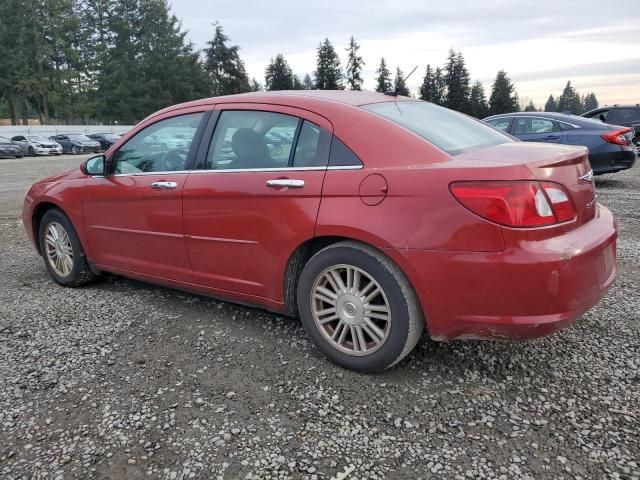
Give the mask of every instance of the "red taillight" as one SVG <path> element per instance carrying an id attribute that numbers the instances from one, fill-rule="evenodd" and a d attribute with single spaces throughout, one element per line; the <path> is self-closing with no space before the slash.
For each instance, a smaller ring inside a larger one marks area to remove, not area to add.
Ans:
<path id="1" fill-rule="evenodd" d="M 600 135 L 606 142 L 619 145 L 626 146 L 630 144 L 628 139 L 625 134 L 630 132 L 630 128 L 625 128 L 613 131 Z"/>
<path id="2" fill-rule="evenodd" d="M 450 189 L 455 198 L 464 206 L 476 214 L 493 222 L 512 227 L 534 227 L 550 225 L 570 220 L 575 217 L 575 210 L 567 193 L 561 185 L 550 182 L 522 181 L 464 181 L 451 183 Z"/>

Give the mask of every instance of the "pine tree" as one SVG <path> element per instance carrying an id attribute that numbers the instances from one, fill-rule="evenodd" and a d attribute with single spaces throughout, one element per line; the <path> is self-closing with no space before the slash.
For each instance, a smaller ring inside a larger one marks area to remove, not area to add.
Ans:
<path id="1" fill-rule="evenodd" d="M 563 91 L 558 100 L 558 112 L 568 112 L 572 114 L 579 114 L 582 109 L 582 103 L 580 98 L 570 81 L 568 81 Z"/>
<path id="2" fill-rule="evenodd" d="M 544 111 L 547 112 L 557 112 L 558 110 L 558 106 L 556 101 L 553 95 L 550 95 L 546 103 L 545 102 Z"/>
<path id="3" fill-rule="evenodd" d="M 265 87 L 267 91 L 282 90 L 289 90 L 294 89 L 294 75 L 288 63 L 282 54 L 277 54 L 275 58 L 272 58 L 270 64 L 266 67 L 265 74 Z"/>
<path id="4" fill-rule="evenodd" d="M 410 96 L 410 92 L 407 86 L 405 81 L 404 74 L 401 69 L 397 67 L 396 75 L 394 81 L 394 90 L 397 95 L 404 96 Z"/>
<path id="5" fill-rule="evenodd" d="M 261 84 L 253 77 L 250 82 L 250 91 L 253 92 L 257 92 L 262 91 L 263 88 Z"/>
<path id="6" fill-rule="evenodd" d="M 513 85 L 504 70 L 500 70 L 497 75 L 492 87 L 492 91 L 489 102 L 490 115 L 515 112 L 519 110 L 518 103 L 517 94 Z"/>
<path id="7" fill-rule="evenodd" d="M 595 95 L 592 91 L 585 96 L 584 105 L 584 109 L 585 111 L 589 111 L 595 109 L 599 107 L 599 103 Z"/>
<path id="8" fill-rule="evenodd" d="M 317 55 L 317 68 L 314 73 L 315 81 L 315 88 L 322 90 L 344 90 L 343 80 L 343 76 L 340 64 L 340 60 L 334 48 L 328 39 L 328 38 L 318 46 Z"/>
<path id="9" fill-rule="evenodd" d="M 293 87 L 292 85 L 293 90 L 304 90 L 305 88 L 304 84 L 303 83 L 300 79 L 299 76 L 294 74 L 293 77 Z"/>
<path id="10" fill-rule="evenodd" d="M 525 107 L 524 111 L 527 112 L 536 112 L 537 110 L 532 100 L 530 100 L 529 104 Z"/>
<path id="11" fill-rule="evenodd" d="M 473 85 L 471 89 L 470 98 L 470 114 L 476 118 L 481 119 L 486 118 L 489 114 L 489 106 L 486 97 L 485 93 L 484 88 L 480 81 L 476 81 Z"/>
<path id="12" fill-rule="evenodd" d="M 205 68 L 213 85 L 212 89 L 215 96 L 239 93 L 250 91 L 250 87 L 248 77 L 245 70 L 244 63 L 240 58 L 239 53 L 239 47 L 236 45 L 230 46 L 226 45 L 229 39 L 223 32 L 222 26 L 216 23 L 214 37 L 211 41 L 207 42 L 208 48 L 204 49 L 205 57 Z"/>
<path id="13" fill-rule="evenodd" d="M 447 91 L 445 104 L 449 108 L 465 113 L 470 113 L 470 80 L 469 73 L 465 65 L 464 59 L 460 51 L 456 54 L 452 48 L 449 52 L 448 60 L 445 66 L 445 78 Z"/>
<path id="14" fill-rule="evenodd" d="M 349 46 L 347 49 L 348 57 L 346 69 L 346 77 L 348 86 L 352 90 L 362 90 L 363 79 L 362 78 L 362 67 L 366 64 L 358 53 L 360 46 L 355 41 L 354 37 L 351 35 Z"/>
<path id="15" fill-rule="evenodd" d="M 376 92 L 384 93 L 385 92 L 391 91 L 392 85 L 391 78 L 391 74 L 387 67 L 384 57 L 381 60 L 380 65 L 376 73 L 378 74 L 376 82 Z"/>
<path id="16" fill-rule="evenodd" d="M 304 90 L 312 90 L 316 87 L 315 86 L 311 77 L 309 74 L 305 74 L 302 84 Z"/>

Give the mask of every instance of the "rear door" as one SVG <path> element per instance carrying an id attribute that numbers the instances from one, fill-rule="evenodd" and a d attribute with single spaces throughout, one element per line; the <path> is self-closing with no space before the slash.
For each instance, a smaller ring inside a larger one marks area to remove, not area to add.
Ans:
<path id="1" fill-rule="evenodd" d="M 561 134 L 556 124 L 553 120 L 537 117 L 523 116 L 521 117 L 516 117 L 512 129 L 513 135 L 522 140 L 527 141 L 551 143 L 556 143 L 560 142 Z"/>
<path id="2" fill-rule="evenodd" d="M 205 134 L 198 153 L 198 170 L 189 175 L 184 188 L 184 226 L 187 249 L 193 268 L 194 282 L 241 298 L 262 297 L 279 303 L 283 297 L 284 270 L 290 255 L 298 245 L 313 236 L 327 163 L 332 126 L 325 118 L 307 111 L 288 107 L 246 104 L 226 104 L 217 107 L 216 117 Z"/>

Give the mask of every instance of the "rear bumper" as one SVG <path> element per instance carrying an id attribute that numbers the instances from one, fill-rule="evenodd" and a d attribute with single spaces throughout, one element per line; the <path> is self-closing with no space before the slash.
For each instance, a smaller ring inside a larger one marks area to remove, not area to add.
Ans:
<path id="1" fill-rule="evenodd" d="M 635 163 L 637 156 L 633 148 L 629 147 L 625 149 L 615 145 L 607 145 L 607 151 L 603 151 L 599 148 L 589 154 L 589 160 L 593 170 L 594 174 L 611 173 L 631 168 Z"/>
<path id="2" fill-rule="evenodd" d="M 616 272 L 615 262 L 617 230 L 611 212 L 600 205 L 596 216 L 592 221 L 570 232 L 547 240 L 525 241 L 502 252 L 449 252 L 412 250 L 394 251 L 392 256 L 401 255 L 408 264 L 409 276 L 421 301 L 431 338 L 439 340 L 471 338 L 490 339 L 525 339 L 548 335 L 569 325 L 579 316 L 597 303 L 613 283 Z"/>

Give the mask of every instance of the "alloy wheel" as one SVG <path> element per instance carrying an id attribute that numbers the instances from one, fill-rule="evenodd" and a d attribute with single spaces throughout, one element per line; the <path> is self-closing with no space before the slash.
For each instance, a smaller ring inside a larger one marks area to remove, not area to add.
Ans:
<path id="1" fill-rule="evenodd" d="M 319 274 L 311 290 L 311 312 L 316 326 L 334 348 L 348 355 L 357 356 L 369 355 L 383 346 L 389 335 L 391 324 L 391 313 L 386 294 L 378 282 L 364 270 L 351 265 L 340 264 L 329 267 Z"/>
<path id="2" fill-rule="evenodd" d="M 54 272 L 61 277 L 66 277 L 70 275 L 73 269 L 74 262 L 73 249 L 70 238 L 67 232 L 61 224 L 57 222 L 50 222 L 47 226 L 45 232 L 45 247 L 47 259 Z"/>

